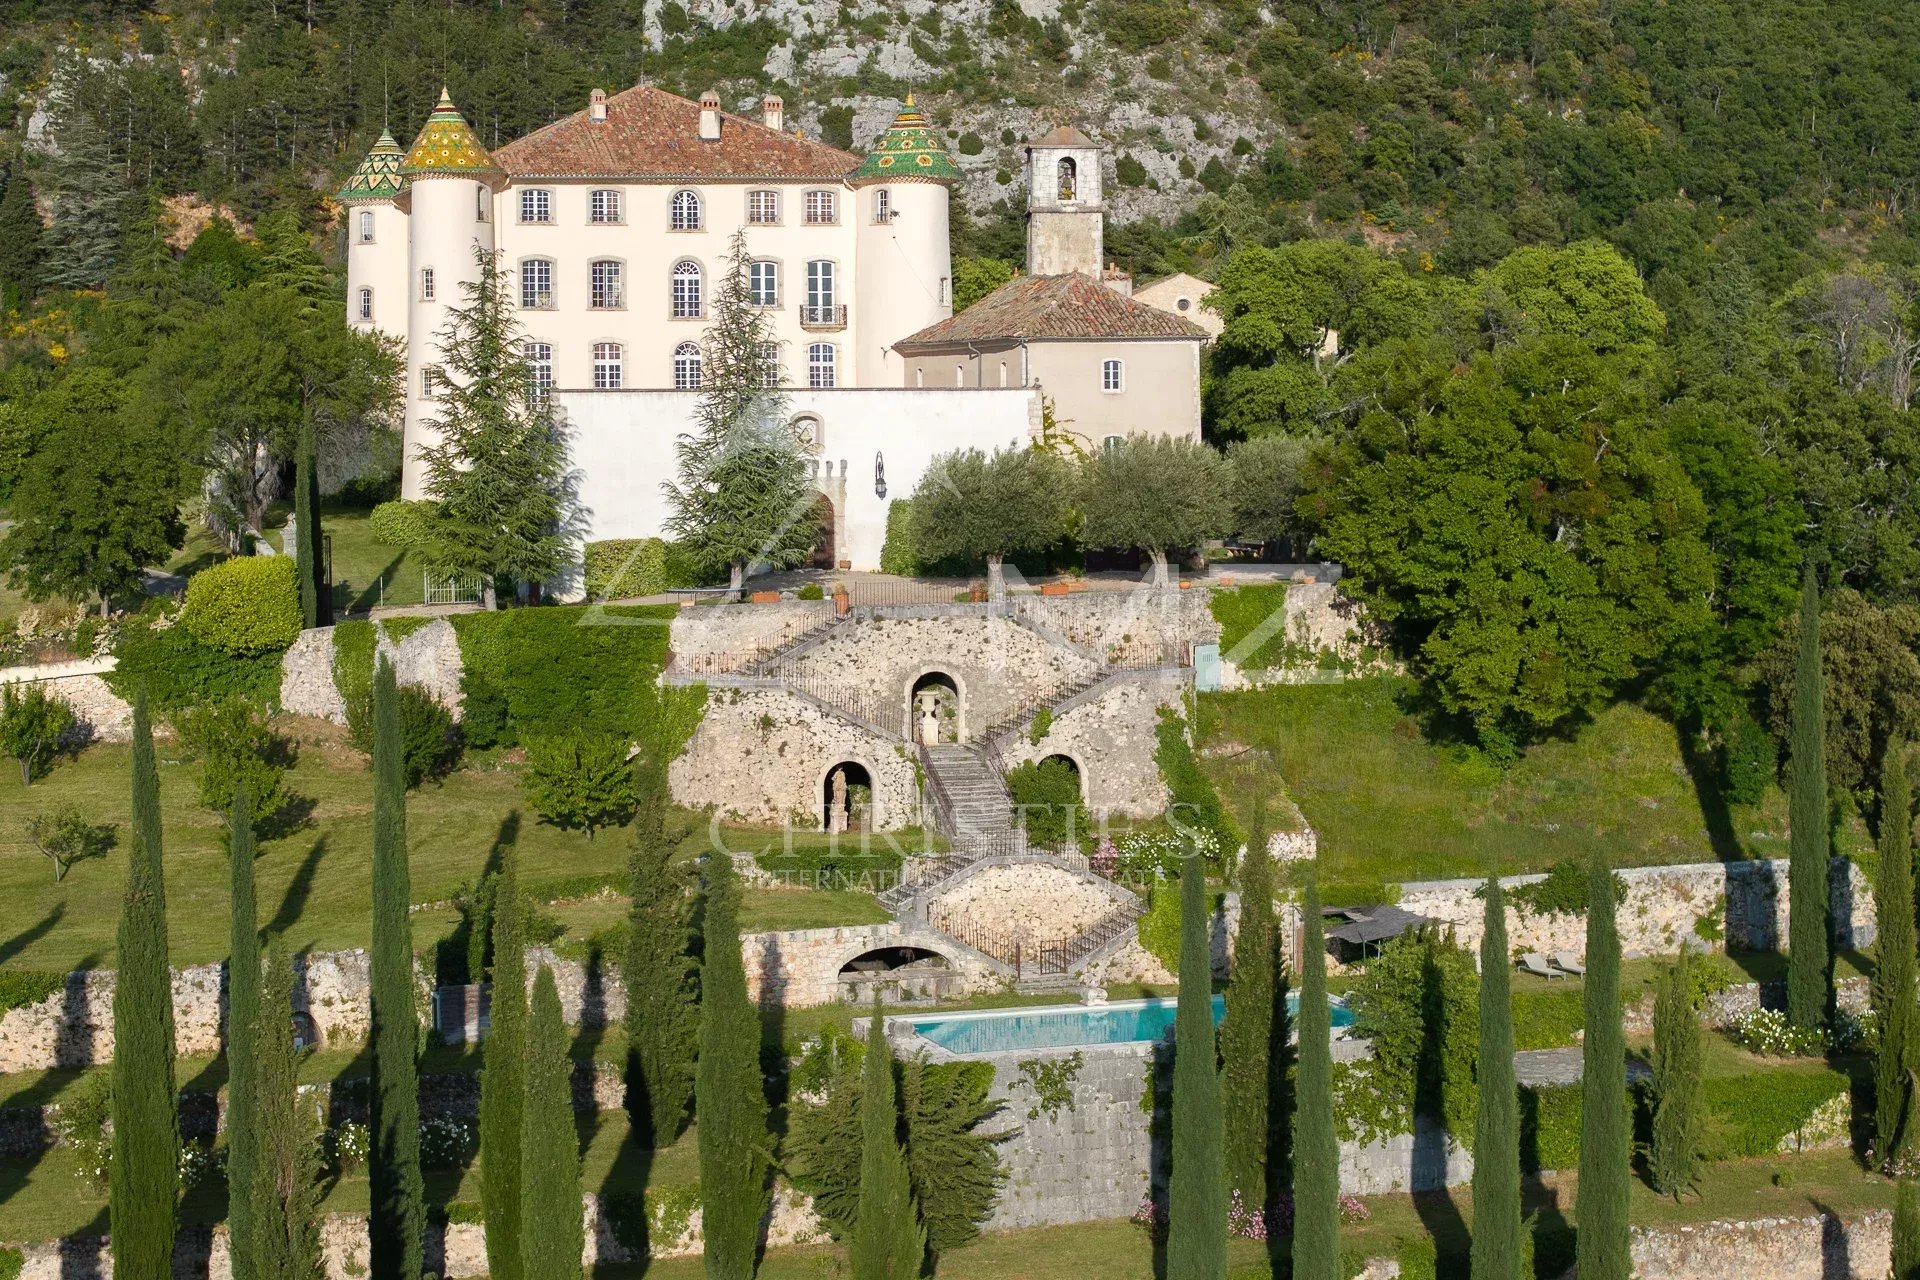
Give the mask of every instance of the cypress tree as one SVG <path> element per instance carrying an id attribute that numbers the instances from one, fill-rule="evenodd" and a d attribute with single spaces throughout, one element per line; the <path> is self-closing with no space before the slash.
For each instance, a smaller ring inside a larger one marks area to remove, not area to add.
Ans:
<path id="1" fill-rule="evenodd" d="M 1892 1225 L 1891 1258 L 1891 1280 L 1920 1280 L 1920 1196 L 1916 1195 L 1914 1179 L 1908 1175 L 1897 1180 L 1895 1206 Z"/>
<path id="2" fill-rule="evenodd" d="M 1470 1269 L 1475 1280 L 1521 1280 L 1527 1275 L 1523 1239 L 1520 1172 L 1518 1098 L 1513 1063 L 1514 1046 L 1504 892 L 1497 877 L 1490 875 L 1486 884 L 1479 998 L 1477 1097 L 1472 1190 L 1473 1216 Z"/>
<path id="3" fill-rule="evenodd" d="M 1898 1142 L 1908 1072 L 1920 1068 L 1920 1011 L 1916 1011 L 1916 938 L 1911 840 L 1911 801 L 1904 744 L 1888 743 L 1882 767 L 1879 861 L 1875 895 L 1879 931 L 1876 943 L 1876 968 L 1872 995 L 1880 1034 L 1875 1063 L 1875 1150 L 1884 1159 L 1892 1156 Z"/>
<path id="4" fill-rule="evenodd" d="M 1205 863 L 1198 855 L 1185 857 L 1181 875 L 1181 937 L 1172 1106 L 1172 1167 L 1169 1193 L 1168 1280 L 1225 1280 L 1228 1203 L 1223 1147 L 1221 1095 L 1212 1007 L 1212 970 Z"/>
<path id="5" fill-rule="evenodd" d="M 520 1216 L 521 1274 L 527 1280 L 579 1280 L 582 1271 L 584 1235 L 580 1163 L 572 1103 L 569 1041 L 552 972 L 543 963 L 535 977 L 526 1046 L 522 1163 L 524 1178 Z"/>
<path id="6" fill-rule="evenodd" d="M 1237 1193 L 1244 1208 L 1257 1212 L 1268 1204 L 1269 1163 L 1273 1146 L 1275 1021 L 1284 1025 L 1284 982 L 1277 963 L 1277 935 L 1273 904 L 1273 872 L 1269 854 L 1263 800 L 1257 796 L 1240 877 L 1241 905 L 1230 985 L 1226 994 L 1226 1014 L 1220 1030 L 1224 1116 L 1223 1148 L 1229 1192 Z"/>
<path id="7" fill-rule="evenodd" d="M 256 1108 L 257 1067 L 255 1045 L 261 1022 L 261 961 L 253 867 L 255 852 L 250 803 L 243 781 L 236 781 L 229 823 L 230 897 L 230 941 L 228 966 L 227 1059 L 228 1070 L 227 1137 L 228 1219 L 233 1280 L 255 1280 L 252 1190 L 261 1137 Z"/>
<path id="8" fill-rule="evenodd" d="M 231 1197 L 250 1203 L 248 1253 L 257 1280 L 323 1280 L 319 1214 L 320 1198 L 317 1111 L 298 1095 L 298 1058 L 292 1040 L 293 969 L 285 955 L 276 949 L 268 963 L 261 1008 L 245 1033 L 252 1040 L 256 1074 L 257 1160 L 247 1182 L 235 1181 L 229 1168 Z M 238 1260 L 239 1231 L 234 1227 L 233 1243 Z"/>
<path id="9" fill-rule="evenodd" d="M 114 1274 L 122 1280 L 170 1280 L 176 1224 L 179 1140 L 175 1080 L 175 1033 L 171 995 L 158 782 L 144 687 L 136 695 L 133 717 L 131 839 L 122 913 L 118 931 L 118 971 L 112 1006 L 116 1048 L 112 1066 L 112 1159 L 110 1179 L 110 1228 Z"/>
<path id="10" fill-rule="evenodd" d="M 494 885 L 491 915 L 494 944 L 489 1033 L 484 1044 L 479 1119 L 482 1200 L 485 1212 L 487 1253 L 491 1280 L 521 1280 L 521 1213 L 523 1201 L 522 1151 L 528 1054 L 526 964 L 523 933 L 524 913 L 517 888 L 517 856 L 508 850 Z"/>
<path id="11" fill-rule="evenodd" d="M 372 694 L 374 727 L 373 902 L 371 962 L 372 1071 L 369 1235 L 372 1280 L 415 1280 L 422 1271 L 423 1190 L 420 1165 L 417 1075 L 418 1021 L 414 995 L 412 939 L 408 911 L 410 893 L 405 813 L 405 778 L 396 679 L 390 662 L 382 657 L 376 670 Z"/>
<path id="12" fill-rule="evenodd" d="M 927 1236 L 913 1198 L 906 1158 L 899 1137 L 901 1122 L 891 1049 L 885 1035 L 880 998 L 876 991 L 867 1039 L 860 1106 L 861 1160 L 858 1199 L 850 1256 L 853 1280 L 919 1280 Z"/>
<path id="13" fill-rule="evenodd" d="M 1293 1162 L 1294 1228 L 1291 1258 L 1295 1277 L 1339 1276 L 1339 1205 L 1338 1152 L 1331 1081 L 1330 1012 L 1327 1001 L 1324 929 L 1317 879 L 1309 869 L 1302 911 L 1304 925 Z"/>
<path id="14" fill-rule="evenodd" d="M 1591 866 L 1587 917 L 1581 1134 L 1576 1207 L 1578 1271 L 1583 1280 L 1628 1280 L 1631 1270 L 1628 1215 L 1630 1118 L 1626 1106 L 1625 1058 L 1620 996 L 1620 943 L 1615 921 L 1614 878 L 1604 859 L 1596 858 Z"/>
<path id="15" fill-rule="evenodd" d="M 323 532 L 320 525 L 317 462 L 313 430 L 310 423 L 301 427 L 296 457 L 295 505 L 296 576 L 304 627 L 310 628 L 328 625 L 332 622 L 331 601 L 326 582 Z"/>
<path id="16" fill-rule="evenodd" d="M 1819 592 L 1811 563 L 1803 572 L 1790 751 L 1790 813 L 1788 1018 L 1794 1026 L 1814 1029 L 1825 1025 L 1829 992 L 1829 934 L 1830 817 L 1825 751 L 1824 678 L 1820 639 Z"/>
<path id="17" fill-rule="evenodd" d="M 640 765 L 634 848 L 629 863 L 630 910 L 627 948 L 622 968 L 628 997 L 625 1020 L 628 1040 L 628 1108 L 632 1127 L 639 1140 L 650 1146 L 668 1145 L 680 1134 L 692 1090 L 698 1014 L 693 992 L 688 893 L 684 875 L 673 861 L 674 843 L 666 828 L 667 794 L 664 768 L 649 758 Z"/>
<path id="18" fill-rule="evenodd" d="M 708 881 L 705 909 L 699 1050 L 696 1078 L 696 1112 L 706 1275 L 712 1280 L 749 1280 L 755 1269 L 759 1224 L 768 1202 L 767 1177 L 769 1158 L 768 1110 L 760 1064 L 760 1021 L 747 993 L 738 924 L 739 886 L 729 856 L 717 854 L 707 857 Z"/>
<path id="19" fill-rule="evenodd" d="M 1668 970 L 1656 993 L 1652 1063 L 1654 1099 L 1653 1142 L 1649 1162 L 1652 1184 L 1657 1191 L 1677 1198 L 1696 1184 L 1705 1117 L 1703 1038 L 1693 1001 L 1690 953 L 1683 950 L 1679 962 Z"/>

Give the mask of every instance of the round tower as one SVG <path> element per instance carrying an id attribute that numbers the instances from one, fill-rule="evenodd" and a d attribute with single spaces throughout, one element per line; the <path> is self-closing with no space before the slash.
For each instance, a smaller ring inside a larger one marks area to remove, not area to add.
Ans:
<path id="1" fill-rule="evenodd" d="M 409 223 L 406 288 L 408 300 L 406 417 L 402 469 L 402 496 L 410 500 L 427 496 L 419 451 L 438 442 L 438 435 L 426 423 L 437 415 L 436 392 L 445 385 L 439 341 L 450 307 L 467 305 L 466 288 L 480 277 L 479 253 L 495 251 L 493 195 L 506 179 L 444 90 L 438 104 L 397 170 L 405 185 L 397 203 Z"/>
<path id="2" fill-rule="evenodd" d="M 342 206 L 347 248 L 347 315 L 350 326 L 359 329 L 374 329 L 404 340 L 408 332 L 409 308 L 406 285 L 408 269 L 407 216 L 396 204 L 405 186 L 398 173 L 404 154 L 391 134 L 385 130 L 335 198 Z"/>
<path id="3" fill-rule="evenodd" d="M 905 385 L 904 362 L 890 351 L 893 344 L 951 315 L 950 189 L 962 175 L 909 94 L 895 120 L 849 180 L 854 190 L 856 237 L 855 311 L 850 327 L 855 335 L 853 384 L 872 387 Z"/>

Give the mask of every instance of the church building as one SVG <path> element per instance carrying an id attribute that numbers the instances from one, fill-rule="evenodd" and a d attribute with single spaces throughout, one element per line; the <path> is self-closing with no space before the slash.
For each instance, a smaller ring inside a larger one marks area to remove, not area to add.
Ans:
<path id="1" fill-rule="evenodd" d="M 909 495 L 934 456 L 966 447 L 991 451 L 1036 439 L 1045 413 L 1089 448 L 1131 434 L 1199 436 L 1201 329 L 1177 312 L 1130 298 L 1127 277 L 1103 268 L 1103 148 L 1074 128 L 1057 128 L 1028 145 L 1028 270 L 958 315 L 952 313 L 949 199 L 960 172 L 911 98 L 864 157 L 787 130 L 781 98 L 765 96 L 755 118 L 724 110 L 713 92 L 696 102 L 644 84 L 610 96 L 596 89 L 584 109 L 489 152 L 445 93 L 409 149 L 384 134 L 339 194 L 347 237 L 349 323 L 401 338 L 407 357 L 402 496 L 427 497 L 420 451 L 434 443 L 435 398 L 445 379 L 439 336 L 490 252 L 509 281 L 529 367 L 567 433 L 586 541 L 661 535 L 668 512 L 662 483 L 676 477 L 674 441 L 693 428 L 712 296 L 736 231 L 747 238 L 751 297 L 771 322 L 765 376 L 782 388 L 787 413 L 814 460 L 815 483 L 832 516 L 814 562 L 824 567 L 877 568 L 889 501 Z"/>

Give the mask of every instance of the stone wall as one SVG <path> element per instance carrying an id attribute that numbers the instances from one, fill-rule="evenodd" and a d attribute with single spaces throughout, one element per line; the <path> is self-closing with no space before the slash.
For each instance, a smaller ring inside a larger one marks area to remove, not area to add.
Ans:
<path id="1" fill-rule="evenodd" d="M 463 700 L 461 686 L 462 662 L 457 636 L 450 622 L 437 618 L 395 641 L 382 629 L 377 631 L 376 656 L 385 656 L 393 663 L 398 683 L 421 688 L 448 710 L 456 721 L 460 718 Z M 334 680 L 334 628 L 304 630 L 282 657 L 281 705 L 287 710 L 345 725 L 347 708 Z"/>
<path id="2" fill-rule="evenodd" d="M 1179 706 L 1186 683 L 1183 674 L 1142 670 L 1090 691 L 1086 700 L 1072 700 L 1054 714 L 1048 731 L 1036 745 L 1025 732 L 1015 732 L 999 742 L 1000 755 L 1008 768 L 1054 755 L 1066 755 L 1079 768 L 1085 801 L 1093 812 L 1143 818 L 1163 813 L 1170 797 L 1154 757 L 1159 708 Z"/>
<path id="3" fill-rule="evenodd" d="M 964 920 L 974 927 L 1009 936 L 1055 939 L 1079 935 L 1116 910 L 1124 899 L 1105 880 L 1042 862 L 981 866 L 929 903 L 929 918 L 945 927 L 949 921 Z"/>
<path id="4" fill-rule="evenodd" d="M 1715 1222 L 1633 1231 L 1631 1246 L 1634 1274 L 1640 1280 L 1716 1280 L 1734 1274 L 1745 1280 L 1883 1280 L 1890 1268 L 1891 1214 L 1881 1210 L 1851 1223 L 1831 1214 L 1739 1222 Z"/>
<path id="5" fill-rule="evenodd" d="M 742 942 L 749 995 L 758 1003 L 800 1007 L 828 1004 L 840 999 L 840 969 L 850 961 L 870 950 L 897 947 L 917 947 L 946 956 L 949 969 L 959 976 L 959 996 L 1000 989 L 1010 980 L 993 962 L 943 936 L 900 923 L 881 924 L 743 935 Z"/>
<path id="6" fill-rule="evenodd" d="M 131 739 L 131 706 L 111 690 L 102 677 L 117 666 L 115 658 L 109 657 L 0 669 L 0 684 L 38 685 L 50 695 L 66 703 L 85 729 L 87 740 L 125 742 Z"/>
<path id="7" fill-rule="evenodd" d="M 1625 955 L 1670 954 L 1685 946 L 1771 951 L 1784 943 L 1788 927 L 1787 862 L 1783 859 L 1621 869 L 1617 873 L 1627 889 L 1617 915 Z M 1483 911 L 1477 879 L 1405 883 L 1401 888 L 1402 909 L 1448 923 L 1464 947 L 1478 948 Z M 1871 888 L 1863 872 L 1844 859 L 1832 863 L 1832 907 L 1835 944 L 1844 949 L 1865 949 L 1876 936 Z M 1509 902 L 1507 921 L 1510 943 L 1515 951 L 1584 951 L 1585 916 L 1536 914 Z M 1545 878 L 1533 875 L 1503 878 L 1508 890 Z M 1710 942 L 1696 927 L 1704 920 L 1709 935 L 1717 928 L 1725 939 Z"/>
<path id="8" fill-rule="evenodd" d="M 1144 586 L 1128 591 L 1089 591 L 1061 597 L 1023 596 L 1012 601 L 1013 613 L 1045 633 L 1050 633 L 1098 661 L 1106 663 L 1123 663 L 1145 657 L 1160 646 L 1216 641 L 1220 625 L 1213 619 L 1207 590 L 1167 590 Z"/>
<path id="9" fill-rule="evenodd" d="M 1370 619 L 1363 605 L 1331 583 L 1290 583 L 1285 594 L 1282 627 L 1278 639 L 1290 648 L 1292 660 L 1282 665 L 1245 669 L 1237 664 L 1233 652 L 1222 653 L 1222 688 L 1230 690 L 1273 684 L 1296 683 L 1377 674 L 1398 666 L 1382 653 L 1386 640 L 1384 630 Z"/>
<path id="10" fill-rule="evenodd" d="M 904 740 L 884 738 L 785 690 L 712 687 L 704 716 L 685 753 L 671 765 L 670 780 L 675 801 L 696 808 L 711 806 L 721 816 L 750 822 L 779 823 L 790 819 L 801 829 L 820 830 L 828 771 L 843 760 L 863 764 L 873 781 L 874 824 L 881 830 L 897 830 L 919 821 L 919 795 L 915 760 Z"/>
<path id="11" fill-rule="evenodd" d="M 998 1148 L 1008 1177 L 987 1228 L 993 1230 L 1125 1217 L 1133 1213 L 1148 1194 L 1155 1147 L 1151 1113 L 1141 1107 L 1148 1063 L 1147 1046 L 1119 1046 L 1085 1051 L 1071 1088 L 1072 1103 L 1051 1115 L 1033 1112 L 1038 1096 L 1020 1070 L 1021 1054 L 992 1055 L 995 1077 L 992 1096 L 1002 1108 L 982 1129 L 1011 1135 Z"/>
<path id="12" fill-rule="evenodd" d="M 681 609 L 672 621 L 670 646 L 675 664 L 694 671 L 732 669 L 730 660 L 781 647 L 831 618 L 831 601 L 793 601 L 763 604 L 727 603 Z"/>

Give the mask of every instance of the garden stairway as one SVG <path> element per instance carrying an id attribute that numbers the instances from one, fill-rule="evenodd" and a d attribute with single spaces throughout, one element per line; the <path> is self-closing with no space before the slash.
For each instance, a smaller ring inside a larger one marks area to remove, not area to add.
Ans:
<path id="1" fill-rule="evenodd" d="M 936 825 L 958 843 L 972 837 L 1004 841 L 1012 832 L 1011 798 L 1002 776 L 975 749 L 955 743 L 922 747 L 921 760 L 935 803 Z"/>

